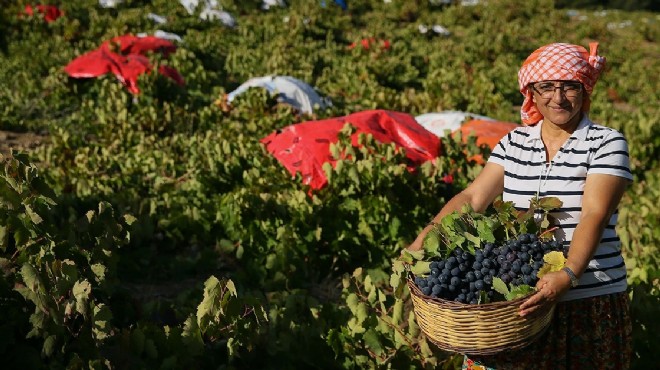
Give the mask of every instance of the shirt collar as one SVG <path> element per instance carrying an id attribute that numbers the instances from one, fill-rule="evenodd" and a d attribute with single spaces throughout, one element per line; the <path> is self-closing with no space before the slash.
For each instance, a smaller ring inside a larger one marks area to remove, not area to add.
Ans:
<path id="1" fill-rule="evenodd" d="M 586 140 L 589 129 L 593 122 L 589 119 L 587 114 L 585 113 L 582 118 L 577 127 L 569 139 L 576 139 L 582 141 Z M 526 140 L 527 142 L 531 142 L 535 140 L 541 140 L 541 128 L 543 121 L 541 121 L 533 126 L 529 126 L 528 136 Z"/>

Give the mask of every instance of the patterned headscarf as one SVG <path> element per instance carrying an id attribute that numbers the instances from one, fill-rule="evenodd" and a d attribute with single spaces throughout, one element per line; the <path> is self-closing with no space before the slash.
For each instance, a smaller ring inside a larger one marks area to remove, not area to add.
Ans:
<path id="1" fill-rule="evenodd" d="M 543 46 L 535 51 L 526 59 L 518 73 L 519 87 L 525 98 L 521 110 L 522 123 L 526 125 L 534 124 L 543 119 L 532 99 L 533 95 L 531 88 L 528 88 L 530 83 L 549 80 L 576 80 L 582 83 L 587 93 L 582 106 L 584 112 L 588 111 L 590 103 L 589 97 L 598 78 L 605 65 L 605 58 L 597 55 L 598 42 L 589 43 L 590 49 L 589 53 L 581 46 L 563 43 L 555 43 Z"/>

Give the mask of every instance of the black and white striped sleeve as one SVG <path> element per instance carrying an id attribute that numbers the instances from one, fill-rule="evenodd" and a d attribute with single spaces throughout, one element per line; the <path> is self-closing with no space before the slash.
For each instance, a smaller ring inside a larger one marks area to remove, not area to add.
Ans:
<path id="1" fill-rule="evenodd" d="M 610 130 L 609 134 L 604 136 L 603 139 L 595 149 L 595 153 L 589 166 L 587 174 L 607 174 L 622 177 L 632 181 L 633 179 L 630 169 L 628 146 L 626 139 L 621 133 L 615 130 Z"/>

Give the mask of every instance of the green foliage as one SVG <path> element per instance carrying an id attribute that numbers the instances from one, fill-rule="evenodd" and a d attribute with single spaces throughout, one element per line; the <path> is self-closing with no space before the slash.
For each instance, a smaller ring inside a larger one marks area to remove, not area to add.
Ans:
<path id="1" fill-rule="evenodd" d="M 660 149 L 656 82 L 659 28 L 654 13 L 582 10 L 583 21 L 555 8 L 555 1 L 488 1 L 476 6 L 434 5 L 427 1 L 353 1 L 347 13 L 332 4 L 295 0 L 287 7 L 261 11 L 259 1 L 220 1 L 239 21 L 235 30 L 191 15 L 175 0 L 127 0 L 115 9 L 100 8 L 96 0 L 60 2 L 66 16 L 48 24 L 40 17 L 18 17 L 27 1 L 16 2 L 0 8 L 0 129 L 46 133 L 49 141 L 28 156 L 16 153 L 4 163 L 0 184 L 0 306 L 2 310 L 0 352 L 8 367 L 179 368 L 456 368 L 460 359 L 438 351 L 418 332 L 402 276 L 386 277 L 404 271 L 403 261 L 392 261 L 449 198 L 466 187 L 482 167 L 469 159 L 490 152 L 459 135 L 442 139 L 442 157 L 407 172 L 405 154 L 364 135 L 353 148 L 348 125 L 330 154 L 342 160 L 324 168 L 330 184 L 314 193 L 266 152 L 259 139 L 290 124 L 377 108 L 417 114 L 445 110 L 464 110 L 508 121 L 518 121 L 521 98 L 514 79 L 521 61 L 538 46 L 555 40 L 582 44 L 598 39 L 609 66 L 592 95 L 591 119 L 622 131 L 628 139 L 635 182 L 620 206 L 620 228 L 634 301 L 636 365 L 652 365 L 658 289 L 658 217 L 656 209 Z M 157 28 L 180 34 L 185 40 L 167 60 L 152 54 L 150 63 L 175 67 L 187 80 L 183 89 L 155 72 L 139 77 L 140 95 L 132 96 L 111 74 L 95 79 L 70 79 L 61 69 L 72 59 L 123 33 L 154 32 Z M 306 116 L 255 88 L 226 105 L 223 96 L 249 78 L 272 74 L 290 75 L 306 81 L 332 100 L 333 106 Z M 448 38 L 418 32 L 418 25 L 441 24 L 453 33 Z M 156 25 L 145 16 L 150 12 L 167 16 L 168 24 Z M 372 36 L 378 42 L 365 50 L 359 41 Z M 512 217 L 496 222 L 525 225 Z M 403 253 L 408 264 L 422 257 Z M 486 228 L 470 235 L 489 238 Z M 610 27 L 629 20 L 630 26 Z"/>
<path id="2" fill-rule="evenodd" d="M 415 320 L 407 286 L 400 297 L 395 297 L 391 288 L 387 282 L 387 275 L 378 270 L 366 270 L 360 268 L 344 276 L 342 282 L 344 289 L 342 296 L 349 311 L 346 324 L 330 331 L 327 339 L 337 355 L 337 362 L 346 368 L 446 369 L 455 364 L 457 359 L 442 352 L 425 338 Z"/>
<path id="3" fill-rule="evenodd" d="M 545 197 L 539 199 L 535 198 L 530 201 L 530 206 L 527 211 L 516 210 L 512 202 L 504 202 L 498 199 L 493 204 L 492 209 L 488 209 L 486 213 L 475 212 L 468 204 L 465 208 L 445 216 L 439 224 L 435 224 L 426 236 L 423 242 L 426 260 L 440 256 L 444 258 L 456 248 L 460 248 L 474 254 L 476 248 L 483 248 L 482 243 L 491 243 L 508 240 L 515 238 L 522 234 L 529 233 L 543 235 L 553 226 L 549 213 L 554 209 L 561 207 L 562 203 L 557 197 Z M 534 216 L 540 211 L 541 215 L 538 220 Z"/>

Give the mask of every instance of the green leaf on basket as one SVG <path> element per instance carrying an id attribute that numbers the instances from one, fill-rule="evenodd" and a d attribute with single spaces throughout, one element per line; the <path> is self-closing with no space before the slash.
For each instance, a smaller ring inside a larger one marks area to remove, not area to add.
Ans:
<path id="1" fill-rule="evenodd" d="M 478 304 L 481 304 L 490 303 L 490 300 L 486 291 L 480 291 L 480 293 L 478 299 Z"/>
<path id="2" fill-rule="evenodd" d="M 495 242 L 495 237 L 493 231 L 495 227 L 493 220 L 484 220 L 477 223 L 477 230 L 479 237 L 485 242 Z"/>
<path id="3" fill-rule="evenodd" d="M 470 242 L 468 245 L 468 249 L 473 255 L 474 253 L 475 248 L 480 248 L 481 246 L 481 241 L 479 237 L 472 234 L 468 232 L 464 232 L 463 236 L 464 235 L 466 239 Z"/>
<path id="4" fill-rule="evenodd" d="M 432 230 L 425 235 L 423 242 L 423 247 L 424 251 L 431 255 L 437 255 L 440 243 L 439 235 Z"/>
<path id="5" fill-rule="evenodd" d="M 421 260 L 423 259 L 425 254 L 424 250 L 413 251 L 406 249 L 405 249 L 401 252 L 401 256 L 399 257 L 399 261 L 402 263 L 406 263 L 411 264 L 415 261 Z"/>
<path id="6" fill-rule="evenodd" d="M 505 295 L 505 297 L 508 301 L 517 299 L 518 298 L 525 296 L 534 291 L 534 288 L 528 285 L 522 285 L 511 287 L 511 289 L 509 293 Z"/>
<path id="7" fill-rule="evenodd" d="M 430 262 L 426 261 L 418 261 L 418 262 L 414 264 L 411 268 L 411 272 L 417 276 L 424 275 L 428 274 L 430 271 Z"/>
<path id="8" fill-rule="evenodd" d="M 493 289 L 499 293 L 505 296 L 509 294 L 509 290 L 507 287 L 506 283 L 503 282 L 501 278 L 495 277 L 492 284 L 493 285 Z"/>

